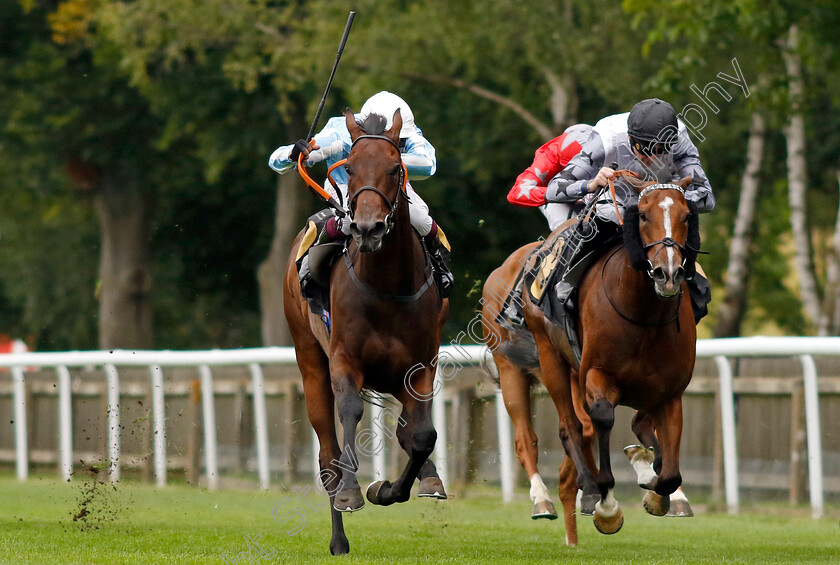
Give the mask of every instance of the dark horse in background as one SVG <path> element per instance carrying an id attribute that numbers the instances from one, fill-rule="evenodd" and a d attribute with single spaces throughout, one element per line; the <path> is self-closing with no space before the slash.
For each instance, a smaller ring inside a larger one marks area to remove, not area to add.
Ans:
<path id="1" fill-rule="evenodd" d="M 633 186 L 640 196 L 638 206 L 629 208 L 624 218 L 624 242 L 611 247 L 588 271 L 581 282 L 577 325 L 583 351 L 578 367 L 559 328 L 532 302 L 526 288 L 522 294 L 526 328 L 507 327 L 498 321 L 500 288 L 512 288 L 520 270 L 532 271 L 535 242 L 518 249 L 485 282 L 482 316 L 486 339 L 500 344 L 492 350 L 506 406 L 516 430 L 516 451 L 531 480 L 531 495 L 535 502 L 532 518 L 557 516 L 537 469 L 537 438 L 531 423 L 530 377 L 538 378 L 545 386 L 559 413 L 561 439 L 567 455 L 560 468 L 560 495 L 564 508 L 567 545 L 577 545 L 575 502 L 578 488 L 583 489 L 582 507 L 594 506 L 596 528 L 603 533 L 617 533 L 624 519 L 613 493 L 614 481 L 610 465 L 609 438 L 614 420 L 614 407 L 619 404 L 637 409 L 631 427 L 644 447 L 627 448 L 641 487 L 647 489 L 644 505 L 651 514 L 664 515 L 668 509 L 669 497 L 680 485 L 678 457 L 682 425 L 682 395 L 692 375 L 695 359 L 696 329 L 684 277 L 692 274 L 699 244 L 698 216 L 684 197 L 684 189 L 691 181 L 687 176 L 676 184 Z M 593 457 L 592 440 L 598 434 L 600 470 Z M 549 244 L 565 226 L 559 227 L 549 238 Z"/>
<path id="2" fill-rule="evenodd" d="M 321 480 L 331 499 L 332 535 L 329 551 L 334 554 L 349 553 L 349 543 L 344 531 L 341 513 L 359 510 L 365 505 L 357 479 L 356 430 L 364 411 L 362 388 L 394 396 L 403 406 L 397 433 L 398 441 L 410 458 L 401 475 L 393 482 L 379 481 L 369 486 L 366 497 L 374 504 L 387 505 L 408 500 L 415 480 L 420 478 L 419 496 L 446 498 L 445 491 L 430 457 L 437 437 L 431 418 L 435 358 L 439 347 L 442 327 L 448 312 L 448 300 L 442 299 L 431 277 L 431 267 L 426 251 L 410 223 L 405 187 L 406 171 L 399 151 L 399 134 L 402 122 L 399 110 L 394 114 L 392 127 L 386 131 L 386 118 L 372 113 L 360 127 L 348 109 L 345 120 L 354 143 L 346 163 L 352 239 L 345 256 L 333 265 L 330 283 L 331 333 L 317 314 L 312 313 L 301 293 L 295 259 L 303 232 L 296 238 L 286 270 L 283 306 L 293 339 L 303 382 L 308 417 L 318 437 Z M 343 443 L 339 445 L 334 416 L 335 406 L 343 429 Z"/>

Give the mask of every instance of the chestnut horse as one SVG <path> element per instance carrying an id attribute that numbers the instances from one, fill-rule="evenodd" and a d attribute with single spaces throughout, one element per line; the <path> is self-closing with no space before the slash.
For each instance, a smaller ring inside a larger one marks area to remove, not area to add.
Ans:
<path id="1" fill-rule="evenodd" d="M 579 301 L 578 329 L 583 352 L 580 366 L 559 352 L 567 351 L 559 332 L 563 331 L 544 316 L 525 290 L 521 301 L 527 329 L 500 324 L 497 318 L 502 301 L 523 267 L 533 271 L 532 254 L 540 242 L 521 247 L 490 275 L 484 286 L 482 317 L 486 340 L 501 345 L 492 349 L 506 406 L 515 427 L 515 448 L 531 482 L 531 497 L 535 503 L 532 518 L 556 518 L 556 512 L 537 468 L 537 438 L 531 423 L 530 381 L 537 378 L 545 385 L 560 415 L 560 436 L 567 454 L 561 469 L 560 495 L 564 508 L 567 544 L 577 544 L 575 500 L 578 483 L 584 492 L 582 508 L 595 506 L 595 526 L 604 533 L 616 533 L 624 520 L 612 494 L 614 483 L 609 460 L 609 436 L 617 403 L 637 409 L 631 428 L 645 447 L 629 449 L 627 453 L 639 476 L 639 486 L 654 490 L 645 496 L 645 509 L 658 516 L 667 512 L 668 496 L 679 486 L 678 455 L 682 423 L 681 396 L 693 372 L 696 336 L 694 320 L 684 283 L 687 269 L 692 271 L 699 242 L 697 218 L 681 191 L 691 182 L 687 177 L 675 185 L 645 185 L 635 188 L 640 195 L 639 206 L 628 209 L 624 232 L 625 245 L 617 244 L 592 266 L 581 282 Z M 592 439 L 599 434 L 600 473 L 592 454 Z M 566 226 L 559 227 L 548 239 L 552 241 Z"/>
<path id="2" fill-rule="evenodd" d="M 394 396 L 403 406 L 397 431 L 398 441 L 409 457 L 406 467 L 393 484 L 382 480 L 369 486 L 366 498 L 374 504 L 385 505 L 408 500 L 415 480 L 420 478 L 419 496 L 446 498 L 445 490 L 430 459 L 437 436 L 430 417 L 434 375 L 433 362 L 439 347 L 442 327 L 448 312 L 448 300 L 442 300 L 431 276 L 431 266 L 423 245 L 411 225 L 405 191 L 406 173 L 399 149 L 399 134 L 402 122 L 399 110 L 394 114 L 392 128 L 385 130 L 386 118 L 373 114 L 360 126 L 348 109 L 345 119 L 353 144 L 345 166 L 348 174 L 349 218 L 352 238 L 345 255 L 332 266 L 330 285 L 331 331 L 327 330 L 319 315 L 312 313 L 301 293 L 295 259 L 303 232 L 297 236 L 286 269 L 284 289 L 284 310 L 293 339 L 302 378 L 308 416 L 320 442 L 320 478 L 331 498 L 332 534 L 330 550 L 333 555 L 349 553 L 349 543 L 344 531 L 341 513 L 359 510 L 365 503 L 355 474 L 358 468 L 356 429 L 364 410 L 362 388 Z M 343 430 L 343 448 L 339 447 L 334 416 L 335 405 Z"/>

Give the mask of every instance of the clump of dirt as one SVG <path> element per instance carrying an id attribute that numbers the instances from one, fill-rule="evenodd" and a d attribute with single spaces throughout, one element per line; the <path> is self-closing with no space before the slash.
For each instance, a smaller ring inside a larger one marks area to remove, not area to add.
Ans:
<path id="1" fill-rule="evenodd" d="M 120 511 L 120 503 L 116 496 L 117 486 L 102 479 L 107 468 L 107 463 L 98 462 L 94 463 L 86 463 L 82 461 L 82 470 L 75 473 L 81 479 L 78 483 L 80 492 L 77 501 L 77 508 L 72 511 L 72 521 L 82 530 L 95 530 L 116 520 Z"/>

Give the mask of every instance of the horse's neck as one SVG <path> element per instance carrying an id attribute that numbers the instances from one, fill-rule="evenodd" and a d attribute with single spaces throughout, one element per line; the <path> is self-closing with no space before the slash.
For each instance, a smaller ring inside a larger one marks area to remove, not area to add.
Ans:
<path id="1" fill-rule="evenodd" d="M 373 253 L 360 253 L 354 264 L 358 277 L 372 287 L 381 292 L 398 295 L 412 295 L 425 279 L 425 258 L 415 232 L 411 225 L 407 202 L 403 201 L 395 214 L 393 229 L 384 237 L 381 250 Z"/>

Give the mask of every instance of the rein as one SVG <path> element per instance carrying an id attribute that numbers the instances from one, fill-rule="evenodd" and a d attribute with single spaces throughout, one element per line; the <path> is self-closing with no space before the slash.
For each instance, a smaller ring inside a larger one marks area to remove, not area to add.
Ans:
<path id="1" fill-rule="evenodd" d="M 635 320 L 622 312 L 609 295 L 605 279 L 605 275 L 606 267 L 612 259 L 623 247 L 616 247 L 604 263 L 602 267 L 601 280 L 602 278 L 602 289 L 606 298 L 616 313 L 620 315 L 625 320 L 636 325 L 644 327 L 659 327 L 668 325 L 676 321 L 677 325 L 677 331 L 680 332 L 680 327 L 679 318 L 683 292 L 681 285 L 676 306 L 676 311 L 673 317 L 665 321 L 659 322 L 651 322 Z"/>

